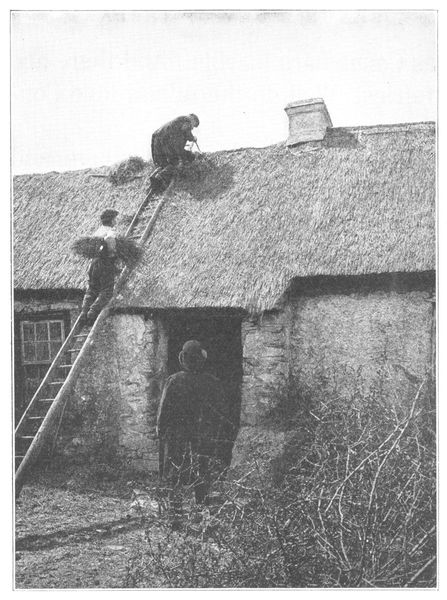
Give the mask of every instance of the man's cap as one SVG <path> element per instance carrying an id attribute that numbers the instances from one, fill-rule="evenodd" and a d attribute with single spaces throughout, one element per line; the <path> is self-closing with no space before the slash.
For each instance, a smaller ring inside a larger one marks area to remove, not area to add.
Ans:
<path id="1" fill-rule="evenodd" d="M 200 123 L 198 116 L 193 113 L 192 112 L 189 116 L 190 120 L 195 120 L 196 124 L 197 127 Z"/>
<path id="2" fill-rule="evenodd" d="M 180 354 L 180 361 L 181 363 L 183 358 L 188 363 L 191 365 L 198 364 L 196 363 L 202 364 L 206 361 L 207 357 L 207 352 L 202 347 L 200 343 L 196 340 L 189 340 L 184 343 L 182 350 Z"/>
<path id="3" fill-rule="evenodd" d="M 179 361 L 181 365 L 185 370 L 192 371 L 199 371 L 202 367 L 207 358 L 207 352 L 202 348 L 200 343 L 196 340 L 189 340 L 183 344 L 183 348 L 179 355 Z"/>
<path id="4" fill-rule="evenodd" d="M 117 211 L 113 209 L 107 209 L 103 211 L 100 216 L 101 220 L 110 220 L 117 216 L 119 214 L 118 211 Z"/>
<path id="5" fill-rule="evenodd" d="M 185 342 L 182 349 L 183 353 L 184 353 L 189 356 L 200 356 L 204 358 L 206 354 L 206 353 L 202 348 L 201 343 L 196 340 L 190 340 L 186 342 Z"/>

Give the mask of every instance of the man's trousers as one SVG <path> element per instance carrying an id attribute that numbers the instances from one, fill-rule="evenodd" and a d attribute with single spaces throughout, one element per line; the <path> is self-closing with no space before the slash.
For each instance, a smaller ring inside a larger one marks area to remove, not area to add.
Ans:
<path id="1" fill-rule="evenodd" d="M 83 300 L 82 313 L 89 319 L 94 320 L 110 300 L 113 294 L 115 279 L 115 259 L 111 258 L 96 258 L 92 260 L 88 273 L 88 288 Z"/>

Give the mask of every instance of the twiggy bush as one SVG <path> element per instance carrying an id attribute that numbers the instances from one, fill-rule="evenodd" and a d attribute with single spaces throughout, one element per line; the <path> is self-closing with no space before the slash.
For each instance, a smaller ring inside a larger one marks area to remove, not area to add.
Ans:
<path id="1" fill-rule="evenodd" d="M 283 471 L 281 481 L 274 483 L 266 468 L 262 448 L 252 448 L 252 461 L 243 475 L 222 485 L 220 503 L 214 511 L 202 513 L 185 505 L 184 526 L 180 532 L 172 532 L 166 514 L 146 516 L 146 546 L 134 555 L 129 564 L 126 585 L 148 587 L 429 587 L 436 585 L 436 468 L 435 423 L 427 397 L 429 386 L 420 382 L 408 403 L 388 404 L 374 391 L 362 398 L 342 399 L 338 397 L 313 399 L 301 413 L 296 423 L 313 434 L 300 437 L 300 446 L 287 448 L 287 466 Z"/>

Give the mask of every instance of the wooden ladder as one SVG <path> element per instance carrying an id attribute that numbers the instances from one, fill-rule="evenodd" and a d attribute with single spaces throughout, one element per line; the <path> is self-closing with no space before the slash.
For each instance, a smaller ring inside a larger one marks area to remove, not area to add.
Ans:
<path id="1" fill-rule="evenodd" d="M 82 325 L 79 316 L 72 328 L 23 414 L 15 430 L 15 489 L 17 498 L 22 488 L 26 474 L 29 468 L 37 459 L 44 445 L 51 437 L 58 419 L 62 417 L 65 405 L 70 395 L 72 388 L 90 350 L 95 345 L 95 337 L 103 322 L 110 313 L 112 304 L 130 272 L 130 268 L 125 266 L 117 279 L 112 298 L 99 314 L 93 325 Z M 125 235 L 141 246 L 146 242 L 159 213 L 167 197 L 168 186 L 154 209 L 155 193 L 150 189 L 134 216 Z"/>

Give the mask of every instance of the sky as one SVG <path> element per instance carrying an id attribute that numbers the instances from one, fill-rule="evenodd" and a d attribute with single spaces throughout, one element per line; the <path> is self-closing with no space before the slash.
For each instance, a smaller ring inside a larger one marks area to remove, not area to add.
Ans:
<path id="1" fill-rule="evenodd" d="M 11 86 L 13 170 L 14 174 L 73 170 L 114 164 L 135 154 L 148 160 L 151 132 L 167 121 L 182 114 L 197 113 L 201 123 L 195 131 L 202 151 L 265 146 L 287 139 L 288 123 L 284 108 L 290 101 L 319 97 L 324 99 L 334 126 L 352 126 L 437 120 L 436 19 L 435 11 L 277 11 L 194 12 L 130 11 L 126 12 L 46 11 L 14 11 L 11 23 Z"/>

